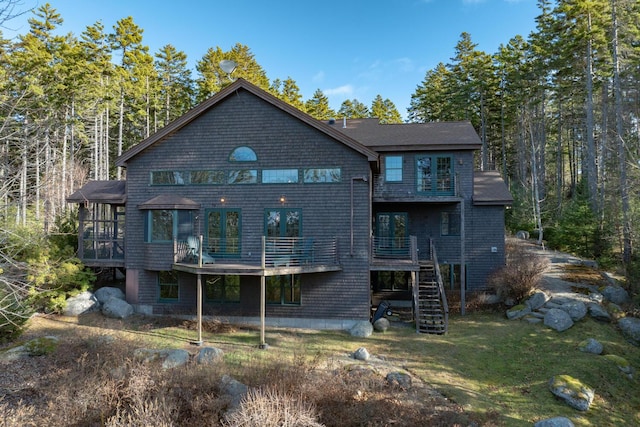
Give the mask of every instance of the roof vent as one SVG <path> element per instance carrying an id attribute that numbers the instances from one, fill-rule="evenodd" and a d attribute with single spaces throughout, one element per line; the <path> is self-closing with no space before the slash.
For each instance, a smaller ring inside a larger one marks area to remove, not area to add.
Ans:
<path id="1" fill-rule="evenodd" d="M 331 125 L 334 125 L 336 121 L 335 118 L 330 118 L 328 123 Z"/>

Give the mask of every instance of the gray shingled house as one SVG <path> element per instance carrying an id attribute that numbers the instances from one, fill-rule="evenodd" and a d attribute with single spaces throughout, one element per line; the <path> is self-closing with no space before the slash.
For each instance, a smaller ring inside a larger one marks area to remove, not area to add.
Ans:
<path id="1" fill-rule="evenodd" d="M 90 181 L 67 199 L 79 206 L 79 256 L 87 266 L 119 269 L 126 274 L 126 298 L 141 313 L 194 314 L 197 307 L 205 315 L 247 321 L 262 319 L 273 325 L 345 329 L 358 320 L 368 320 L 381 300 L 413 308 L 418 331 L 442 333 L 446 330 L 446 290 L 471 291 L 484 289 L 487 275 L 504 264 L 504 210 L 513 200 L 498 172 L 474 172 L 474 153 L 482 145 L 477 134 L 468 122 L 382 125 L 373 119 L 318 121 L 240 78 L 220 92 L 120 156 L 115 164 L 126 169 L 126 181 Z"/>

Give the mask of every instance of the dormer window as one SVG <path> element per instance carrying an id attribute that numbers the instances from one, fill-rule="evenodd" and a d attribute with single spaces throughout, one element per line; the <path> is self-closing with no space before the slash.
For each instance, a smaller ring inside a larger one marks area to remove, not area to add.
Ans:
<path id="1" fill-rule="evenodd" d="M 234 162 L 252 162 L 257 161 L 257 156 L 253 149 L 247 146 L 241 146 L 234 149 L 231 153 L 229 157 L 229 161 Z"/>

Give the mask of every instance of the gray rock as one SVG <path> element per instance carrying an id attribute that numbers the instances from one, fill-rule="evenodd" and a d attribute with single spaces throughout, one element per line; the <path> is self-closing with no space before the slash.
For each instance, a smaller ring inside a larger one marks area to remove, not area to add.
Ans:
<path id="1" fill-rule="evenodd" d="M 585 304 L 581 301 L 574 300 L 561 305 L 560 309 L 568 313 L 574 322 L 578 321 L 585 317 L 587 313 L 587 308 Z"/>
<path id="2" fill-rule="evenodd" d="M 76 296 L 68 298 L 66 301 L 66 305 L 63 314 L 66 316 L 79 316 L 79 315 L 99 310 L 100 308 L 100 303 L 91 292 L 85 291 Z"/>
<path id="3" fill-rule="evenodd" d="M 536 310 L 543 306 L 549 299 L 549 296 L 543 291 L 536 291 L 530 298 L 525 301 L 525 304 L 529 306 L 532 310 Z"/>
<path id="4" fill-rule="evenodd" d="M 409 374 L 398 372 L 391 372 L 386 375 L 386 380 L 391 386 L 396 385 L 404 389 L 409 389 L 413 383 Z"/>
<path id="5" fill-rule="evenodd" d="M 575 427 L 571 420 L 565 417 L 555 417 L 539 421 L 534 424 L 534 427 Z"/>
<path id="6" fill-rule="evenodd" d="M 544 324 L 549 327 L 557 331 L 561 332 L 568 329 L 572 327 L 574 323 L 568 313 L 561 309 L 551 308 L 545 315 L 544 320 Z"/>
<path id="7" fill-rule="evenodd" d="M 603 346 L 600 342 L 593 338 L 589 338 L 589 339 L 582 341 L 579 345 L 580 351 L 600 355 L 603 351 Z"/>
<path id="8" fill-rule="evenodd" d="M 222 392 L 230 397 L 230 410 L 237 408 L 240 404 L 242 399 L 248 391 L 248 387 L 242 383 L 236 380 L 228 375 L 224 375 L 221 379 L 220 386 Z"/>
<path id="9" fill-rule="evenodd" d="M 611 302 L 619 305 L 624 304 L 630 301 L 630 298 L 628 293 L 625 289 L 620 286 L 607 286 L 602 293 L 604 297 Z"/>
<path id="10" fill-rule="evenodd" d="M 602 303 L 604 300 L 604 296 L 600 293 L 595 291 L 591 291 L 588 296 L 590 300 L 595 302 L 598 303 Z"/>
<path id="11" fill-rule="evenodd" d="M 43 336 L 45 337 L 35 338 L 22 345 L 14 347 L 4 352 L 0 352 L 0 360 L 15 361 L 23 358 L 48 355 L 49 354 L 56 350 L 59 340 L 56 336 Z"/>
<path id="12" fill-rule="evenodd" d="M 516 238 L 522 240 L 527 240 L 530 238 L 530 234 L 528 231 L 522 230 L 520 230 L 516 232 Z"/>
<path id="13" fill-rule="evenodd" d="M 611 322 L 611 316 L 604 307 L 599 304 L 595 302 L 591 302 L 587 304 L 587 308 L 590 316 L 596 320 L 603 322 Z"/>
<path id="14" fill-rule="evenodd" d="M 365 338 L 371 336 L 373 332 L 373 327 L 371 323 L 367 321 L 356 322 L 349 331 L 350 335 L 356 337 L 363 337 Z"/>
<path id="15" fill-rule="evenodd" d="M 170 369 L 181 366 L 185 365 L 189 360 L 189 354 L 186 350 L 180 349 L 175 349 L 173 350 L 169 350 L 162 364 L 163 369 Z"/>
<path id="16" fill-rule="evenodd" d="M 94 295 L 99 302 L 103 304 L 111 298 L 113 297 L 118 299 L 125 300 L 125 294 L 119 288 L 113 287 L 102 287 L 95 291 Z"/>
<path id="17" fill-rule="evenodd" d="M 189 359 L 189 354 L 186 350 L 178 349 L 151 349 L 139 348 L 134 351 L 134 358 L 141 360 L 146 363 L 161 360 L 163 369 L 168 369 L 183 365 L 187 363 Z"/>
<path id="18" fill-rule="evenodd" d="M 104 303 L 101 310 L 103 315 L 107 317 L 119 319 L 123 319 L 128 317 L 134 313 L 133 307 L 125 301 L 121 299 L 112 297 Z"/>
<path id="19" fill-rule="evenodd" d="M 223 358 L 223 350 L 213 347 L 205 347 L 200 350 L 196 356 L 196 364 L 210 364 L 214 363 L 219 360 Z"/>
<path id="20" fill-rule="evenodd" d="M 525 304 L 521 304 L 514 306 L 507 310 L 506 315 L 508 319 L 512 320 L 519 319 L 525 316 L 530 313 L 532 312 L 531 307 Z"/>
<path id="21" fill-rule="evenodd" d="M 640 346 L 640 318 L 625 317 L 618 321 L 618 325 L 623 335 L 627 341 L 636 346 Z"/>
<path id="22" fill-rule="evenodd" d="M 379 318 L 381 319 L 376 320 L 373 325 L 374 330 L 378 332 L 385 332 L 389 329 L 390 325 L 390 323 L 388 319 L 384 318 Z"/>
<path id="23" fill-rule="evenodd" d="M 578 410 L 583 411 L 588 410 L 594 398 L 595 394 L 593 390 L 576 379 L 567 375 L 558 375 L 551 378 L 549 386 L 551 392 L 570 406 Z"/>
<path id="24" fill-rule="evenodd" d="M 367 361 L 370 357 L 370 355 L 367 349 L 363 347 L 359 347 L 352 355 L 354 359 L 363 361 Z"/>

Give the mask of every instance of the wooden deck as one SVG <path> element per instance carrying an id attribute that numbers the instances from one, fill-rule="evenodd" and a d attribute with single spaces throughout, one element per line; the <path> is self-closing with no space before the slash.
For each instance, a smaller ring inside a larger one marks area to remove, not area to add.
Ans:
<path id="1" fill-rule="evenodd" d="M 195 274 L 210 275 L 229 275 L 252 276 L 272 276 L 292 274 L 301 274 L 320 273 L 336 271 L 341 271 L 342 267 L 337 264 L 314 264 L 293 266 L 263 267 L 261 265 L 249 264 L 245 264 L 229 261 L 221 260 L 211 264 L 204 264 L 200 267 L 198 264 L 186 263 L 173 263 L 173 270 Z"/>

